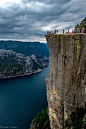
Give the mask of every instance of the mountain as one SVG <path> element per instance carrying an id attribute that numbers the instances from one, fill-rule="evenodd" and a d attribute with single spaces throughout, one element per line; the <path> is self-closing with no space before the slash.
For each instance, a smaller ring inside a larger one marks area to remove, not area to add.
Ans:
<path id="1" fill-rule="evenodd" d="M 80 26 L 78 23 L 75 27 L 75 29 L 85 29 L 86 31 L 86 17 L 81 21 Z"/>
<path id="2" fill-rule="evenodd" d="M 10 41 L 5 41 L 1 40 L 0 43 L 0 49 L 3 49 L 15 51 L 15 52 L 23 54 L 26 56 L 31 56 L 32 54 L 36 54 L 40 55 L 44 57 L 49 57 L 49 53 L 47 44 L 42 43 L 38 42 L 28 42 L 14 41 L 8 40 Z"/>
<path id="3" fill-rule="evenodd" d="M 14 51 L 10 50 L 0 49 L 0 79 L 5 78 L 9 78 L 15 76 L 22 76 L 27 75 L 38 72 L 38 71 L 42 71 L 44 68 L 48 66 L 49 62 L 48 58 L 45 58 L 40 55 L 34 54 L 33 54 L 30 56 L 25 56 L 24 54 L 18 53 Z M 15 47 L 16 49 L 16 44 Z M 18 50 L 17 48 L 16 50 Z M 4 45 L 5 47 L 5 44 Z"/>
<path id="4" fill-rule="evenodd" d="M 86 25 L 86 17 L 81 21 L 80 25 L 83 25 L 81 26 Z"/>

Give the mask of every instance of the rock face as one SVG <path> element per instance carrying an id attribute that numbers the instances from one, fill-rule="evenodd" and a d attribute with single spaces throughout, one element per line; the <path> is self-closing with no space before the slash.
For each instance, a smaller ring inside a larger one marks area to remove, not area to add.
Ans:
<path id="1" fill-rule="evenodd" d="M 48 111 L 49 116 L 51 129 L 64 129 L 64 125 L 65 121 L 68 117 L 69 120 L 70 118 L 71 111 L 75 111 L 75 108 L 80 106 L 84 108 L 84 104 L 86 101 L 86 34 L 69 34 L 71 35 L 63 34 L 47 34 L 49 35 L 45 35 L 47 42 L 49 50 L 50 57 L 49 60 L 49 73 L 47 76 L 46 80 L 47 92 L 47 97 L 48 105 L 49 113 Z"/>
<path id="2" fill-rule="evenodd" d="M 81 21 L 80 26 L 78 23 L 76 27 L 75 25 L 75 30 L 81 29 L 84 30 L 82 29 L 86 30 L 86 18 L 85 16 L 84 20 Z M 86 31 L 85 32 L 86 34 Z"/>
<path id="3" fill-rule="evenodd" d="M 37 55 L 35 54 L 30 56 L 26 56 L 20 53 L 17 53 L 11 50 L 0 49 L 0 79 L 7 78 L 9 78 L 19 76 L 29 75 L 33 73 L 35 73 L 41 71 L 46 67 L 48 66 L 49 59 L 47 58 L 42 57 L 41 55 Z"/>
<path id="4" fill-rule="evenodd" d="M 80 25 L 86 25 L 86 16 L 83 21 L 82 19 L 82 23 L 81 21 Z"/>

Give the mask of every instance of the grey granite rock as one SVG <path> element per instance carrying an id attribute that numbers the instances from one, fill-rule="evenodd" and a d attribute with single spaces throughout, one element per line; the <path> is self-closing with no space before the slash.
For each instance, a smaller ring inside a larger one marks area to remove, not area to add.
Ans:
<path id="1" fill-rule="evenodd" d="M 74 111 L 76 107 L 81 107 L 85 108 L 84 104 L 86 101 L 86 34 L 47 34 L 49 35 L 45 35 L 49 50 L 50 57 L 49 60 L 49 74 L 48 74 L 46 79 L 47 93 L 47 97 L 49 112 L 50 123 L 51 129 L 63 129 L 64 127 L 64 122 L 67 118 L 70 119 L 71 110 L 72 111 Z"/>

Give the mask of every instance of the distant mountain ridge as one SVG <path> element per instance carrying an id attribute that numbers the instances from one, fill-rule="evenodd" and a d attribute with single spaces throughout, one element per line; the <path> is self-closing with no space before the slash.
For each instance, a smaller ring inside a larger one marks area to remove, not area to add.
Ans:
<path id="1" fill-rule="evenodd" d="M 41 71 L 46 67 L 47 67 L 49 63 L 49 59 L 47 58 L 42 57 L 41 55 L 37 55 L 35 54 L 30 56 L 26 56 L 20 53 L 15 52 L 11 50 L 0 49 L 0 79 L 5 78 L 9 78 L 19 76 L 29 75 L 33 73 L 35 73 Z"/>
<path id="2" fill-rule="evenodd" d="M 24 54 L 26 56 L 31 56 L 32 54 L 36 54 L 40 55 L 44 57 L 49 57 L 49 53 L 47 44 L 42 43 L 38 42 L 29 42 L 15 41 L 8 40 L 8 41 L 1 40 L 0 43 L 0 49 L 10 50 L 14 51 L 18 53 Z"/>

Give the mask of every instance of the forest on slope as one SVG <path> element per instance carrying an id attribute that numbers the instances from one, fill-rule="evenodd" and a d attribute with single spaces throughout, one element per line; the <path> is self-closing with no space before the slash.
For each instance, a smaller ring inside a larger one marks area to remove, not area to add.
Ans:
<path id="1" fill-rule="evenodd" d="M 46 67 L 48 66 L 49 62 L 48 56 L 49 56 L 48 48 L 46 44 L 36 43 L 27 43 L 16 41 L 3 41 L 5 42 L 0 41 L 0 79 L 4 78 L 8 78 L 16 76 L 20 76 L 29 75 L 33 73 L 35 73 L 41 71 Z"/>

